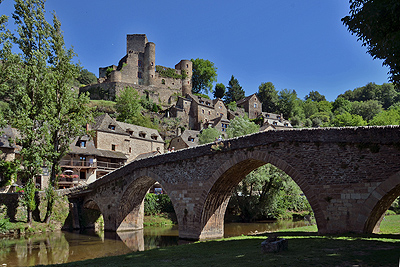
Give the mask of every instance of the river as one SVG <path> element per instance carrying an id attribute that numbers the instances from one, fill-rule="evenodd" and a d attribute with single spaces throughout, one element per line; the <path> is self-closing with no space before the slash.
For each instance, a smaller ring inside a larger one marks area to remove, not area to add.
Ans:
<path id="1" fill-rule="evenodd" d="M 133 251 L 141 251 L 161 247 L 190 243 L 191 242 L 179 239 L 177 226 L 171 226 L 169 227 L 146 227 L 142 230 L 136 231 L 116 233 L 104 232 L 92 232 L 80 233 L 62 231 L 49 233 L 38 234 L 16 238 L 12 237 L 5 237 L 0 240 L 0 265 L 13 266 L 28 266 L 54 264 L 64 263 L 100 257 L 126 254 Z M 298 222 L 286 221 L 279 221 L 275 222 L 251 223 L 233 223 L 225 224 L 225 237 L 238 236 L 282 229 L 298 227 L 306 225 L 303 221 Z"/>

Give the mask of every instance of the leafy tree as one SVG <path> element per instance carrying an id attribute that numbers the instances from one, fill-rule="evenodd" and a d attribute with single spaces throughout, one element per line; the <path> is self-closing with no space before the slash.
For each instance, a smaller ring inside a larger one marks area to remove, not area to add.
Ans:
<path id="1" fill-rule="evenodd" d="M 221 134 L 221 133 L 218 129 L 210 127 L 209 128 L 203 129 L 199 135 L 199 143 L 202 144 L 210 143 L 215 141 Z"/>
<path id="2" fill-rule="evenodd" d="M 255 123 L 248 120 L 248 118 L 241 117 L 237 116 L 232 121 L 231 119 L 230 124 L 227 130 L 227 134 L 229 138 L 231 138 L 249 134 L 258 132 L 259 128 L 259 125 L 255 124 Z"/>
<path id="3" fill-rule="evenodd" d="M 302 112 L 301 111 L 301 101 L 297 96 L 296 90 L 292 90 L 284 89 L 283 90 L 279 92 L 278 99 L 278 108 L 281 113 L 283 113 L 284 118 L 290 119 L 293 116 L 297 115 Z"/>
<path id="4" fill-rule="evenodd" d="M 318 103 L 311 100 L 312 99 L 308 99 L 302 103 L 302 107 L 305 117 L 305 118 L 309 118 L 316 113 L 319 112 L 318 105 Z"/>
<path id="5" fill-rule="evenodd" d="M 226 91 L 226 89 L 225 85 L 221 83 L 217 83 L 215 87 L 214 94 L 214 98 L 218 98 L 222 99 L 225 95 Z"/>
<path id="6" fill-rule="evenodd" d="M 53 13 L 53 26 L 50 31 L 50 38 L 49 42 L 50 46 L 49 70 L 52 74 L 51 89 L 47 97 L 48 110 L 47 110 L 49 129 L 51 149 L 47 158 L 51 165 L 51 169 L 49 185 L 47 189 L 47 210 L 45 219 L 46 223 L 49 223 L 54 204 L 54 194 L 53 189 L 57 188 L 57 175 L 60 171 L 59 161 L 67 154 L 71 140 L 75 137 L 87 134 L 84 125 L 92 121 L 92 116 L 88 105 L 90 97 L 86 94 L 79 95 L 78 91 L 71 90 L 75 79 L 79 74 L 80 67 L 71 61 L 75 55 L 72 48 L 66 49 L 61 29 L 61 23 Z"/>
<path id="7" fill-rule="evenodd" d="M 76 79 L 81 85 L 86 85 L 93 84 L 97 83 L 97 78 L 95 74 L 91 72 L 90 72 L 86 69 L 81 69 L 79 75 Z"/>
<path id="8" fill-rule="evenodd" d="M 240 85 L 237 79 L 232 75 L 230 81 L 228 82 L 227 91 L 225 95 L 225 100 L 224 98 L 225 103 L 229 103 L 234 101 L 236 102 L 244 98 L 245 96 L 245 92 L 241 86 Z"/>
<path id="9" fill-rule="evenodd" d="M 317 102 L 323 101 L 326 101 L 326 99 L 324 95 L 322 95 L 317 91 L 312 91 L 307 95 L 305 96 L 305 100 L 311 99 L 309 100 Z"/>
<path id="10" fill-rule="evenodd" d="M 383 60 L 383 64 L 389 67 L 390 80 L 399 87 L 400 81 L 400 19 L 398 15 L 400 12 L 400 4 L 398 0 L 386 0 L 382 1 L 364 0 L 350 0 L 350 15 L 341 19 L 343 23 L 352 34 L 355 34 L 362 43 L 362 45 L 367 47 L 367 51 L 374 59 L 378 58 Z"/>
<path id="11" fill-rule="evenodd" d="M 20 169 L 20 163 L 18 160 L 8 161 L 4 160 L 0 160 L 0 187 L 7 186 L 5 185 L 10 185 L 17 180 L 17 173 Z"/>
<path id="12" fill-rule="evenodd" d="M 71 138 L 84 132 L 82 126 L 89 121 L 90 113 L 87 108 L 89 98 L 84 95 L 78 97 L 78 93 L 72 90 L 73 83 L 79 72 L 79 66 L 70 62 L 75 55 L 72 49 L 66 50 L 61 30 L 61 24 L 53 13 L 53 26 L 45 20 L 45 0 L 16 0 L 14 6 L 15 10 L 12 16 L 17 26 L 17 34 L 11 35 L 3 26 L 2 33 L 7 38 L 3 40 L 0 59 L 4 63 L 0 71 L 0 77 L 8 77 L 2 85 L 2 91 L 9 95 L 6 99 L 9 103 L 8 123 L 19 130 L 20 136 L 16 141 L 22 145 L 21 153 L 22 175 L 26 182 L 24 193 L 24 199 L 28 212 L 28 222 L 31 222 L 31 213 L 34 208 L 35 182 L 35 177 L 42 173 L 42 167 L 50 167 L 51 171 L 48 189 L 48 201 L 46 217 L 47 223 L 49 221 L 53 206 L 54 189 L 57 185 L 56 175 L 59 170 L 58 162 L 68 151 Z M 13 42 L 21 53 L 17 54 L 12 52 Z"/>
<path id="13" fill-rule="evenodd" d="M 274 86 L 272 82 L 267 82 L 261 84 L 258 91 L 257 96 L 262 103 L 262 108 L 264 112 L 269 112 L 273 113 L 277 111 L 278 99 L 278 93 Z"/>
<path id="14" fill-rule="evenodd" d="M 21 163 L 23 167 L 20 175 L 26 182 L 24 193 L 24 202 L 27 208 L 27 221 L 31 224 L 32 212 L 35 207 L 35 176 L 41 174 L 43 165 L 48 165 L 46 161 L 48 153 L 51 149 L 50 145 L 49 123 L 47 122 L 48 108 L 47 97 L 50 93 L 50 87 L 52 75 L 48 72 L 47 62 L 49 53 L 49 40 L 51 26 L 44 20 L 44 1 L 37 0 L 17 1 L 14 6 L 15 10 L 12 16 L 17 27 L 18 36 L 7 35 L 7 40 L 2 48 L 1 59 L 4 65 L 0 77 L 8 77 L 2 87 L 3 92 L 8 94 L 10 111 L 7 117 L 9 124 L 19 130 L 21 136 L 16 141 L 21 144 Z M 16 44 L 21 53 L 16 55 L 12 51 L 12 41 Z"/>
<path id="15" fill-rule="evenodd" d="M 369 121 L 369 125 L 400 125 L 400 105 L 397 105 L 392 107 L 387 110 L 380 113 L 376 115 Z"/>
<path id="16" fill-rule="evenodd" d="M 351 114 L 347 112 L 346 112 L 336 115 L 332 122 L 333 126 L 339 127 L 352 126 L 363 126 L 367 125 L 367 122 L 360 116 L 355 114 Z"/>
<path id="17" fill-rule="evenodd" d="M 203 92 L 207 94 L 212 91 L 213 83 L 217 81 L 217 69 L 214 65 L 214 63 L 208 60 L 198 58 L 196 59 L 191 59 L 193 64 L 192 83 L 192 93 L 199 93 Z"/>
<path id="18" fill-rule="evenodd" d="M 116 110 L 118 113 L 117 120 L 128 123 L 145 127 L 157 129 L 157 126 L 153 124 L 153 123 L 149 117 L 143 115 L 141 112 L 143 108 L 141 104 L 140 98 L 138 92 L 134 88 L 130 87 L 126 87 L 125 89 L 121 91 L 119 96 L 116 97 Z"/>
<path id="19" fill-rule="evenodd" d="M 336 114 L 340 114 L 346 112 L 350 112 L 351 110 L 351 106 L 352 106 L 350 101 L 344 98 L 339 96 L 332 104 L 332 111 Z"/>
<path id="20" fill-rule="evenodd" d="M 351 103 L 351 112 L 352 114 L 356 114 L 362 116 L 364 120 L 368 121 L 370 120 L 376 115 L 382 111 L 382 105 L 376 100 L 369 100 L 364 102 L 360 101 L 361 102 L 357 101 Z"/>
<path id="21" fill-rule="evenodd" d="M 227 104 L 226 105 L 227 109 L 234 111 L 238 110 L 237 109 L 237 105 L 236 101 L 233 101 Z"/>

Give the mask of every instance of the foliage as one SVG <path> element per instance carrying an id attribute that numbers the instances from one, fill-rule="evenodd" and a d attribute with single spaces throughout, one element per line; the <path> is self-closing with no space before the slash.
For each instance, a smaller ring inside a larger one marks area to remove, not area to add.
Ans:
<path id="1" fill-rule="evenodd" d="M 149 193 L 145 195 L 144 210 L 145 215 L 153 215 L 163 213 L 173 213 L 174 209 L 171 201 L 168 195 L 164 194 L 160 194 L 158 195 L 150 193 Z"/>
<path id="2" fill-rule="evenodd" d="M 366 101 L 355 101 L 351 103 L 351 113 L 354 114 L 359 115 L 364 118 L 363 119 L 367 121 L 371 120 L 374 116 L 382 112 L 382 105 L 376 100 L 368 100 Z"/>
<path id="3" fill-rule="evenodd" d="M 116 102 L 112 101 L 100 100 L 90 100 L 90 101 L 88 104 L 89 107 L 92 111 L 93 117 L 96 117 L 105 113 L 106 113 L 112 116 L 116 111 L 115 105 L 116 107 Z"/>
<path id="4" fill-rule="evenodd" d="M 267 112 L 274 113 L 277 111 L 278 101 L 278 93 L 274 86 L 272 82 L 265 82 L 267 83 L 262 83 L 259 87 L 257 95 L 262 104 L 262 111 Z"/>
<path id="5" fill-rule="evenodd" d="M 281 170 L 270 164 L 267 164 L 253 171 L 235 188 L 235 192 L 231 199 L 228 208 L 232 212 L 240 215 L 243 221 L 251 221 L 270 218 L 279 218 L 284 215 L 287 210 L 296 211 L 311 211 L 309 204 L 299 188 L 292 179 Z"/>
<path id="6" fill-rule="evenodd" d="M 307 95 L 305 96 L 305 100 L 309 100 L 310 99 L 312 101 L 318 102 L 322 101 L 326 101 L 326 99 L 324 95 L 322 95 L 317 91 L 312 91 Z"/>
<path id="7" fill-rule="evenodd" d="M 202 144 L 210 143 L 215 141 L 221 134 L 221 133 L 218 129 L 210 127 L 205 129 L 204 129 L 200 132 L 199 137 L 199 143 Z"/>
<path id="8" fill-rule="evenodd" d="M 393 107 L 376 115 L 369 121 L 369 125 L 400 125 L 400 106 L 393 106 Z"/>
<path id="9" fill-rule="evenodd" d="M 112 66 L 111 66 L 107 68 L 106 71 L 106 76 L 109 77 L 112 71 L 113 73 L 114 70 Z"/>
<path id="10" fill-rule="evenodd" d="M 240 85 L 237 79 L 232 75 L 230 81 L 228 82 L 227 91 L 224 98 L 225 103 L 229 104 L 229 103 L 234 101 L 237 102 L 242 99 L 245 98 L 245 92 L 241 86 Z"/>
<path id="11" fill-rule="evenodd" d="M 290 119 L 292 117 L 301 113 L 301 101 L 297 96 L 296 90 L 292 90 L 284 89 L 283 90 L 279 92 L 278 99 L 278 110 L 283 114 L 284 118 Z"/>
<path id="12" fill-rule="evenodd" d="M 198 93 L 203 92 L 207 94 L 212 91 L 213 83 L 217 81 L 217 69 L 214 65 L 214 63 L 208 60 L 198 58 L 196 59 L 191 59 L 193 64 L 192 83 L 192 93 Z"/>
<path id="13" fill-rule="evenodd" d="M 351 114 L 347 112 L 344 112 L 344 113 L 336 115 L 332 122 L 333 126 L 337 127 L 352 126 L 366 126 L 367 124 L 367 122 L 360 116 L 355 114 Z"/>
<path id="14" fill-rule="evenodd" d="M 97 79 L 96 75 L 86 69 L 81 69 L 79 75 L 76 79 L 80 84 L 85 85 L 93 84 L 97 83 Z"/>
<path id="15" fill-rule="evenodd" d="M 218 98 L 223 99 L 223 97 L 224 97 L 226 93 L 226 89 L 225 85 L 221 83 L 217 83 L 215 86 L 214 92 L 213 95 L 215 99 Z"/>
<path id="16" fill-rule="evenodd" d="M 20 162 L 17 160 L 10 161 L 0 160 L 0 179 L 1 177 L 0 183 L 0 187 L 2 187 L 6 185 L 10 185 L 16 181 L 17 177 L 17 172 L 19 171 L 20 167 Z"/>
<path id="17" fill-rule="evenodd" d="M 237 105 L 236 101 L 233 101 L 227 104 L 226 105 L 227 109 L 234 111 L 238 110 L 237 109 Z"/>
<path id="18" fill-rule="evenodd" d="M 140 97 L 140 101 L 139 101 L 141 105 L 144 109 L 149 110 L 147 111 L 157 112 L 163 108 L 159 105 L 155 103 L 150 99 L 146 96 L 144 95 Z"/>
<path id="19" fill-rule="evenodd" d="M 194 93 L 192 94 L 203 98 L 210 99 L 210 97 L 208 95 L 200 93 Z"/>
<path id="20" fill-rule="evenodd" d="M 373 1 L 374 0 L 350 0 L 350 15 L 341 19 L 343 23 L 351 33 L 357 36 L 362 45 L 367 47 L 367 52 L 375 59 L 383 59 L 383 65 L 389 66 L 389 75 L 391 81 L 399 87 L 400 81 L 400 22 L 398 14 L 400 13 L 400 4 L 398 0 Z"/>
<path id="21" fill-rule="evenodd" d="M 116 110 L 118 113 L 117 120 L 120 121 L 132 124 L 150 128 L 157 128 L 157 126 L 153 124 L 150 118 L 143 115 L 141 112 L 143 108 L 141 104 L 138 92 L 134 88 L 130 87 L 126 87 L 125 89 L 121 91 L 120 95 L 116 99 Z"/>
<path id="22" fill-rule="evenodd" d="M 185 79 L 187 76 L 186 72 L 183 69 L 181 74 L 176 73 L 176 69 L 174 69 L 157 65 L 156 67 L 156 71 L 160 74 L 161 77 L 179 79 Z"/>
<path id="23" fill-rule="evenodd" d="M 227 134 L 229 138 L 237 137 L 258 132 L 260 126 L 252 122 L 247 118 L 237 116 L 232 121 L 231 119 L 230 124 L 227 130 Z"/>

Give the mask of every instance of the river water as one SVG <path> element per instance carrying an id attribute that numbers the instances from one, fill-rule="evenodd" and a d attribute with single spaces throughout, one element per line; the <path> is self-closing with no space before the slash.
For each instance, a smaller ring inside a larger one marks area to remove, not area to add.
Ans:
<path id="1" fill-rule="evenodd" d="M 142 230 L 137 231 L 116 233 L 102 232 L 97 233 L 93 232 L 79 233 L 61 231 L 57 232 L 38 234 L 16 238 L 10 237 L 5 237 L 0 240 L 0 265 L 13 266 L 28 266 L 54 264 L 64 263 L 101 257 L 126 254 L 133 251 L 141 251 L 161 247 L 184 244 L 189 242 L 178 238 L 178 226 L 170 227 L 146 227 Z M 298 227 L 306 225 L 303 221 L 296 222 L 288 221 L 279 221 L 275 222 L 251 223 L 233 223 L 225 224 L 225 237 L 238 236 L 282 229 Z"/>

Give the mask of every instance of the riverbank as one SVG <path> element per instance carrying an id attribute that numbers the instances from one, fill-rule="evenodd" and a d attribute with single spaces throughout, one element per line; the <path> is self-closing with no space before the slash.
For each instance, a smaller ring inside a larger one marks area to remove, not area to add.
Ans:
<path id="1" fill-rule="evenodd" d="M 273 254 L 262 254 L 260 244 L 270 234 L 265 234 L 254 236 L 245 236 L 208 241 L 131 253 L 120 256 L 108 257 L 65 264 L 56 266 L 128 266 L 132 265 L 137 266 L 198 266 L 202 265 L 219 266 L 263 266 L 267 265 L 276 266 L 308 266 L 312 265 L 321 266 L 399 266 L 400 238 L 399 227 L 400 223 L 400 215 L 393 215 L 385 218 L 381 225 L 381 231 L 385 233 L 391 229 L 395 230 L 390 234 L 350 235 L 321 236 L 317 235 L 315 225 L 280 231 L 276 233 L 281 237 L 288 239 L 289 245 L 289 251 Z M 393 228 L 393 224 L 398 226 Z"/>

